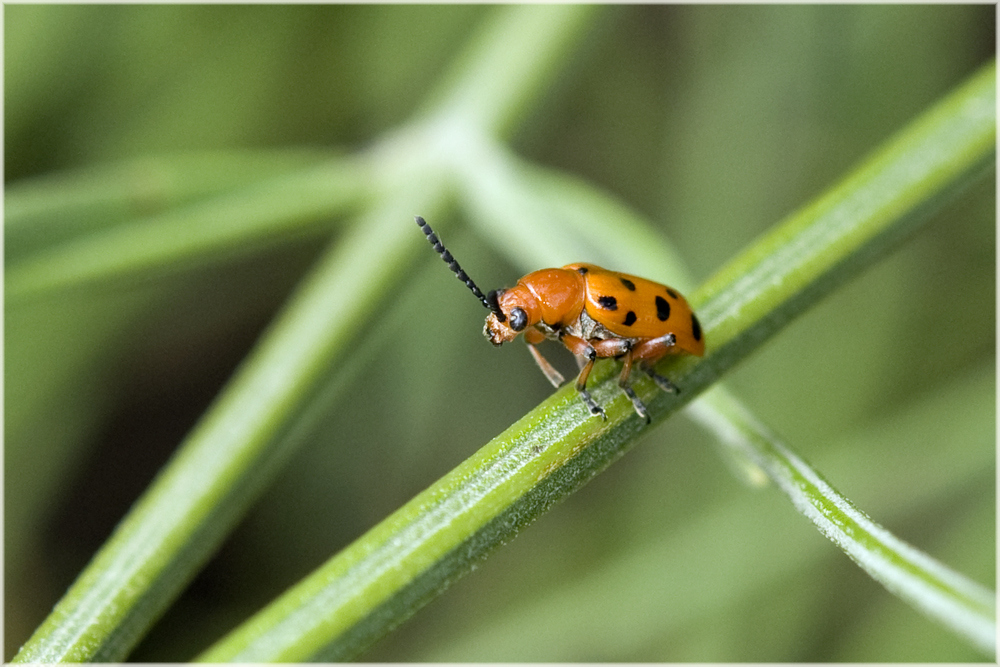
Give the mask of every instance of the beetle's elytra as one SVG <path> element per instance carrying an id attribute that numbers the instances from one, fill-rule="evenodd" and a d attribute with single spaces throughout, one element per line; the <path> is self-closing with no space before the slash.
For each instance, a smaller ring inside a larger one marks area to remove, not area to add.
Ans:
<path id="1" fill-rule="evenodd" d="M 596 360 L 602 358 L 622 358 L 623 366 L 618 383 L 641 417 L 650 422 L 649 412 L 628 383 L 634 364 L 649 375 L 662 390 L 675 393 L 679 390 L 670 380 L 654 372 L 654 365 L 666 355 L 684 353 L 703 356 L 705 344 L 701 325 L 684 297 L 672 288 L 640 277 L 607 270 L 592 264 L 578 263 L 558 268 L 543 269 L 524 275 L 513 288 L 496 290 L 484 294 L 458 264 L 423 218 L 417 216 L 416 221 L 441 257 L 490 312 L 486 319 L 484 335 L 497 347 L 523 333 L 534 360 L 553 385 L 559 387 L 564 381 L 563 376 L 541 355 L 536 346 L 546 339 L 557 340 L 581 360 L 582 366 L 575 385 L 591 413 L 606 419 L 604 411 L 593 399 L 586 388 L 586 382 Z"/>

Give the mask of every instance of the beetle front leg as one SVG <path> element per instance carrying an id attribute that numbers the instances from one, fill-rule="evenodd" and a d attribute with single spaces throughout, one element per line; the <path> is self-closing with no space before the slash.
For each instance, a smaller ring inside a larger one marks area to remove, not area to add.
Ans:
<path id="1" fill-rule="evenodd" d="M 536 363 L 553 386 L 558 388 L 564 383 L 565 379 L 561 373 L 552 366 L 535 346 L 546 339 L 543 333 L 535 329 L 530 329 L 524 333 L 525 340 L 528 344 L 528 349 Z"/>

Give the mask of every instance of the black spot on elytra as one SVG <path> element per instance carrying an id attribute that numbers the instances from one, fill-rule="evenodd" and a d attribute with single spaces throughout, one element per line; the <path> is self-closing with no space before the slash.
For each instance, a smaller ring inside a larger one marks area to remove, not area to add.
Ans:
<path id="1" fill-rule="evenodd" d="M 677 299 L 679 298 L 679 295 L 674 291 L 670 288 L 666 288 L 666 290 L 670 297 L 676 300 Z"/>
<path id="2" fill-rule="evenodd" d="M 588 272 L 588 268 L 584 267 L 578 267 L 577 269 L 578 273 L 583 274 L 589 273 Z"/>
<path id="3" fill-rule="evenodd" d="M 693 336 L 696 341 L 700 341 L 702 337 L 702 331 L 700 323 L 696 316 L 692 312 L 692 328 Z"/>
<path id="4" fill-rule="evenodd" d="M 625 278 L 620 278 L 621 283 L 630 291 L 635 291 L 636 289 L 635 284 L 631 281 Z"/>
<path id="5" fill-rule="evenodd" d="M 637 317 L 634 311 L 628 311 L 625 319 L 623 323 L 626 326 L 631 326 L 637 321 Z"/>
<path id="6" fill-rule="evenodd" d="M 600 306 L 604 309 L 608 310 L 613 311 L 617 310 L 617 299 L 613 296 L 599 296 L 597 300 Z"/>
<path id="7" fill-rule="evenodd" d="M 670 318 L 670 306 L 667 300 L 660 296 L 656 296 L 655 300 L 658 320 L 665 321 Z"/>

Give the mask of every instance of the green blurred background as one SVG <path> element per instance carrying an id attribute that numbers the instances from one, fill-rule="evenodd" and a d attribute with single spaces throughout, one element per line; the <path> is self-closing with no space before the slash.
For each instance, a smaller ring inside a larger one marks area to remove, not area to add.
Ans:
<path id="1" fill-rule="evenodd" d="M 889 136 L 994 55 L 994 6 L 888 6 L 606 7 L 513 137 L 512 148 L 532 161 L 581 176 L 642 212 L 680 249 L 699 282 L 786 214 L 818 194 Z M 682 416 L 654 430 L 628 456 L 547 515 L 364 656 L 370 660 L 711 661 L 966 661 L 983 657 L 886 592 L 829 543 L 774 490 L 751 491 L 730 475 L 709 436 Z M 22 184 L 73 169 L 84 175 L 115 161 L 204 150 L 237 151 L 300 148 L 316 152 L 362 149 L 406 120 L 493 6 L 6 6 L 5 23 L 5 183 L 10 197 Z M 731 388 L 846 495 L 895 534 L 987 586 L 995 587 L 995 191 L 993 174 L 944 210 L 901 250 L 803 316 L 728 379 Z M 326 242 L 314 236 L 130 288 L 5 306 L 5 660 L 27 639 L 208 405 Z M 191 657 L 477 449 L 552 391 L 520 346 L 495 351 L 480 338 L 482 311 L 454 289 L 453 277 L 430 255 L 386 314 L 393 327 L 382 348 L 364 357 L 357 380 L 214 559 L 132 655 L 133 660 L 183 660 Z M 471 233 L 455 229 L 448 245 L 486 288 L 512 283 L 520 274 Z"/>

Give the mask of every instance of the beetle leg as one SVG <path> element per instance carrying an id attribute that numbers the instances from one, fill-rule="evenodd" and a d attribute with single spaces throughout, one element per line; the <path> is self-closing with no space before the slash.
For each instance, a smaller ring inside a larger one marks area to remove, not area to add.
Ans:
<path id="1" fill-rule="evenodd" d="M 626 367 L 623 371 L 619 384 L 632 401 L 637 411 L 648 423 L 650 419 L 643 405 L 629 385 L 627 381 L 631 371 L 632 357 L 631 351 L 633 343 L 630 339 L 615 338 L 588 341 L 571 334 L 562 334 L 559 339 L 569 350 L 579 357 L 586 360 L 577 379 L 576 387 L 592 414 L 599 414 L 606 420 L 606 414 L 593 400 L 586 388 L 586 382 L 597 358 L 615 358 L 625 355 Z"/>
<path id="2" fill-rule="evenodd" d="M 654 372 L 653 367 L 650 367 L 643 370 L 650 376 L 660 389 L 669 393 L 679 394 L 681 390 L 667 378 Z"/>
<path id="3" fill-rule="evenodd" d="M 624 355 L 622 372 L 620 373 L 618 384 L 631 401 L 637 414 L 645 420 L 648 425 L 652 421 L 645 406 L 635 393 L 629 383 L 629 378 L 631 373 L 633 360 L 632 350 L 630 350 Z"/>
<path id="4" fill-rule="evenodd" d="M 653 368 L 656 362 L 671 351 L 676 341 L 674 334 L 670 333 L 661 337 L 645 341 L 636 346 L 634 353 L 635 357 L 641 360 L 641 367 L 653 380 L 662 391 L 677 394 L 680 390 L 669 379 L 656 373 Z"/>
<path id="5" fill-rule="evenodd" d="M 589 341 L 588 344 L 595 349 L 598 358 L 617 358 L 628 352 L 631 348 L 631 342 L 626 339 L 615 338 L 603 340 L 598 339 Z M 582 369 L 587 362 L 587 357 L 583 355 L 574 354 L 577 361 L 578 368 Z"/>
<path id="6" fill-rule="evenodd" d="M 617 358 L 631 351 L 634 345 L 630 339 L 618 338 L 611 338 L 600 340 L 594 340 L 589 343 L 595 350 L 598 358 Z"/>
<path id="7" fill-rule="evenodd" d="M 648 364 L 654 364 L 667 354 L 671 352 L 676 342 L 676 337 L 672 332 L 660 337 L 646 340 L 639 343 L 635 346 L 635 358 L 643 361 Z"/>
<path id="8" fill-rule="evenodd" d="M 593 415 L 600 415 L 603 420 L 607 420 L 606 413 L 594 400 L 586 388 L 586 382 L 592 369 L 597 357 L 595 355 L 590 357 L 579 374 L 576 384 L 576 388 L 585 404 Z"/>
<path id="9" fill-rule="evenodd" d="M 528 349 L 536 363 L 553 386 L 557 388 L 561 386 L 565 380 L 562 374 L 549 363 L 535 346 L 545 340 L 546 336 L 542 332 L 535 328 L 531 328 L 524 332 L 524 338 L 528 345 Z"/>
<path id="10" fill-rule="evenodd" d="M 564 383 L 565 379 L 561 373 L 551 365 L 539 351 L 534 344 L 529 344 L 528 349 L 538 366 L 542 371 L 553 386 L 558 388 Z"/>
<path id="11" fill-rule="evenodd" d="M 631 401 L 635 410 L 639 416 L 649 423 L 651 419 L 645 406 L 636 394 L 629 383 L 633 362 L 637 357 L 638 346 L 634 347 L 631 339 L 614 338 L 597 341 L 593 343 L 599 357 L 623 357 L 623 366 L 618 382 L 619 386 Z"/>
<path id="12" fill-rule="evenodd" d="M 598 351 L 587 341 L 577 336 L 570 334 L 561 333 L 559 340 L 574 354 L 587 360 L 577 377 L 576 388 L 585 404 L 593 415 L 600 415 L 604 420 L 608 419 L 603 409 L 597 405 L 586 388 L 586 382 L 598 356 Z"/>

